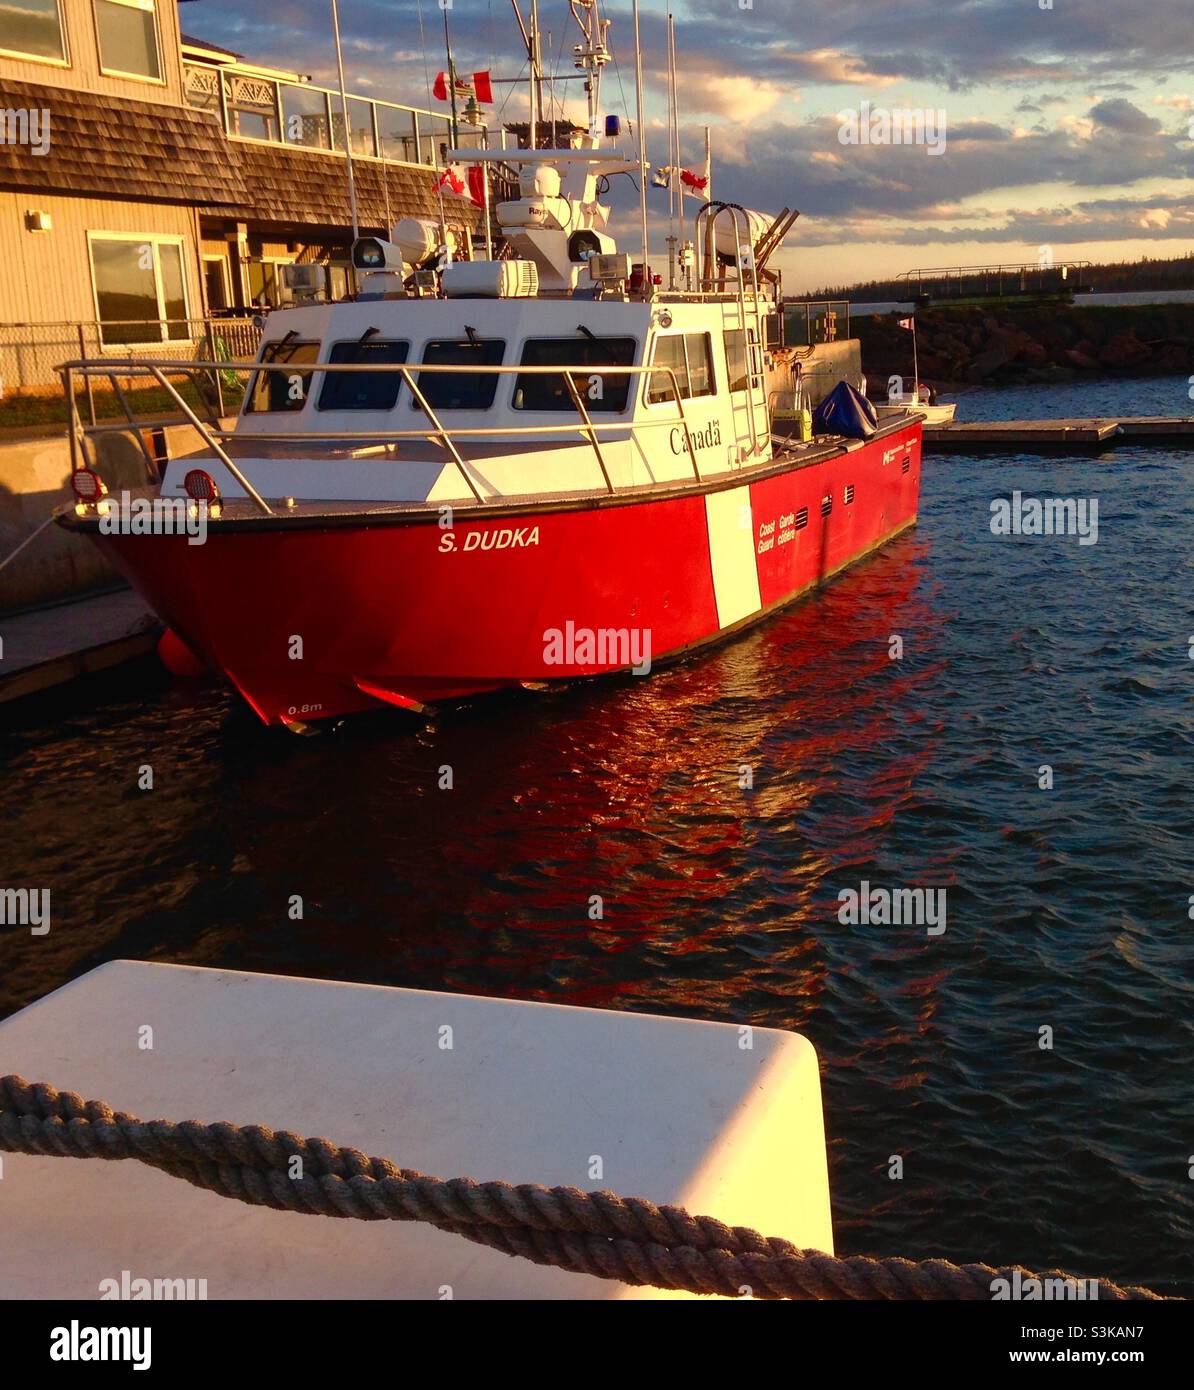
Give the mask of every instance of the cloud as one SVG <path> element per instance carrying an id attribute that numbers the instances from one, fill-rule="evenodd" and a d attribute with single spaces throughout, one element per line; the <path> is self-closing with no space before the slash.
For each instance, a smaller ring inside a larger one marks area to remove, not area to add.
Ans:
<path id="1" fill-rule="evenodd" d="M 1100 127 L 1129 134 L 1148 135 L 1162 130 L 1162 123 L 1158 120 L 1148 116 L 1130 101 L 1122 98 L 1117 98 L 1098 103 L 1090 109 L 1089 115 Z"/>

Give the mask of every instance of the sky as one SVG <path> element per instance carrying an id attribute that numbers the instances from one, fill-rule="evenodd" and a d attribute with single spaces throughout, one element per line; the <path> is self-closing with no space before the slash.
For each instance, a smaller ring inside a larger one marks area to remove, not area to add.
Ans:
<path id="1" fill-rule="evenodd" d="M 801 217 L 778 258 L 788 295 L 939 266 L 1038 262 L 1045 247 L 1055 262 L 1177 256 L 1194 249 L 1194 0 L 821 0 L 675 0 L 682 148 L 686 167 L 701 169 L 705 125 L 712 127 L 714 195 L 774 214 L 784 205 L 800 209 Z M 438 109 L 427 84 L 444 64 L 441 0 L 339 0 L 348 88 L 368 95 Z M 242 0 L 194 0 L 180 6 L 184 31 L 230 47 L 252 61 L 293 69 L 335 86 L 329 0 L 293 0 L 259 7 Z M 488 68 L 500 78 L 525 75 L 525 57 L 510 0 L 451 0 L 448 15 L 457 69 Z M 641 28 L 646 87 L 648 158 L 653 167 L 666 163 L 666 0 L 642 0 Z M 629 4 L 610 4 L 612 63 L 606 70 L 601 100 L 604 110 L 634 117 L 634 46 Z M 915 112 L 936 140 L 917 143 L 842 143 L 863 113 Z M 579 36 L 565 0 L 540 0 L 547 73 L 571 73 L 571 46 Z M 616 179 L 614 230 L 633 251 L 636 196 L 627 179 Z M 564 112 L 584 122 L 584 97 L 579 82 L 556 88 Z M 666 236 L 667 193 L 651 191 L 653 248 Z M 525 86 L 500 88 L 507 118 L 526 118 Z"/>

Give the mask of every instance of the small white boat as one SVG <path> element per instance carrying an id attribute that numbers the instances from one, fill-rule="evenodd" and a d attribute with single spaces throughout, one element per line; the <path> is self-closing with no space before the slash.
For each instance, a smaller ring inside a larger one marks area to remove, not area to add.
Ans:
<path id="1" fill-rule="evenodd" d="M 925 424 L 937 424 L 950 422 L 955 418 L 956 402 L 930 404 L 921 400 L 913 393 L 904 393 L 893 397 L 882 403 L 876 403 L 875 407 L 880 420 L 890 419 L 913 411 L 923 416 Z"/>

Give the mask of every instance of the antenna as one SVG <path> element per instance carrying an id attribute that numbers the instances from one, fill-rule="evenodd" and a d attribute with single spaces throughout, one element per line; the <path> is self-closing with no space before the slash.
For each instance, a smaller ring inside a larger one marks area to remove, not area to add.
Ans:
<path id="1" fill-rule="evenodd" d="M 345 82 L 338 9 L 338 0 L 331 0 L 332 16 L 338 69 L 347 162 L 347 178 L 354 242 L 359 238 L 359 225 L 352 151 L 351 128 Z"/>
<path id="2" fill-rule="evenodd" d="M 669 228 L 669 289 L 676 289 L 677 251 L 683 228 L 683 185 L 680 175 L 680 153 L 675 36 L 675 22 L 669 1 L 667 20 L 668 100 Z"/>
<path id="3" fill-rule="evenodd" d="M 635 47 L 636 103 L 636 119 L 638 142 L 640 208 L 643 254 L 643 297 L 649 301 L 654 294 L 649 265 L 649 245 L 648 234 L 646 138 L 643 117 L 644 100 L 643 89 L 643 63 L 640 33 L 639 0 L 633 0 L 633 22 Z"/>
<path id="4" fill-rule="evenodd" d="M 538 126 L 541 114 L 540 56 L 539 58 L 540 42 L 538 0 L 531 0 L 531 23 L 529 48 L 530 64 L 530 108 L 529 147 L 533 150 L 538 149 Z"/>

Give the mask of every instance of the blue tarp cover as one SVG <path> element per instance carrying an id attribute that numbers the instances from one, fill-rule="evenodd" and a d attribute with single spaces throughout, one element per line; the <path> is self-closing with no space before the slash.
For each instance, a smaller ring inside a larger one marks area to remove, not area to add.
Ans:
<path id="1" fill-rule="evenodd" d="M 874 408 L 869 401 L 847 382 L 843 380 L 838 383 L 813 412 L 813 434 L 835 434 L 849 438 L 868 439 L 874 434 L 878 426 L 878 418 Z"/>

